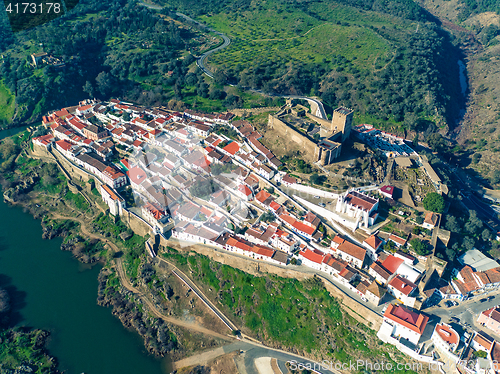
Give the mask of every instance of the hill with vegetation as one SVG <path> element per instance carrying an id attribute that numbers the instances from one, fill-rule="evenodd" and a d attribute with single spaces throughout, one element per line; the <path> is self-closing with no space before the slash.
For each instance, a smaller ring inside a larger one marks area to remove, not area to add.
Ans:
<path id="1" fill-rule="evenodd" d="M 366 1 L 346 0 L 326 2 L 322 1 L 226 1 L 215 6 L 209 1 L 195 1 L 163 0 L 167 7 L 194 15 L 211 27 L 228 35 L 232 41 L 230 46 L 212 55 L 209 64 L 220 73 L 215 79 L 272 94 L 316 95 L 332 107 L 342 104 L 353 108 L 358 115 L 357 122 L 366 121 L 402 133 L 407 130 L 424 132 L 426 136 L 435 131 L 453 127 L 461 102 L 457 65 L 449 62 L 458 60 L 459 55 L 448 34 L 442 31 L 432 15 L 413 1 Z"/>
<path id="2" fill-rule="evenodd" d="M 269 106 L 274 104 L 273 100 L 260 95 L 241 92 L 236 88 L 216 86 L 196 68 L 194 55 L 216 46 L 220 41 L 215 35 L 190 24 L 167 12 L 160 12 L 132 1 L 123 0 L 116 2 L 91 0 L 80 4 L 69 13 L 44 25 L 17 33 L 11 33 L 6 16 L 0 18 L 0 126 L 37 121 L 47 111 L 77 104 L 81 100 L 94 97 L 105 99 L 116 97 L 146 105 L 165 105 L 179 110 L 189 106 L 201 110 L 223 110 L 230 106 Z M 33 66 L 31 53 L 46 52 L 66 63 L 62 68 L 47 64 Z"/>
<path id="3" fill-rule="evenodd" d="M 500 56 L 500 1 L 452 0 L 426 0 L 421 3 L 432 13 L 441 20 L 456 40 L 460 48 L 464 51 L 468 82 L 466 114 L 451 138 L 459 143 L 453 150 L 456 163 L 465 168 L 481 182 L 488 187 L 500 189 L 500 132 L 497 125 L 500 118 L 500 106 L 497 101 L 500 96 L 500 67 L 498 63 Z"/>

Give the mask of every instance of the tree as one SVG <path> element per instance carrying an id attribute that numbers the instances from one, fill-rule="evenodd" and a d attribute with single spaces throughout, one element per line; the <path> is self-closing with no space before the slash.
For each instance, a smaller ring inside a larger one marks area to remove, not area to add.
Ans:
<path id="1" fill-rule="evenodd" d="M 473 238 L 469 236 L 466 236 L 463 240 L 462 245 L 465 249 L 467 251 L 471 250 L 474 248 L 475 244 L 475 242 Z"/>
<path id="2" fill-rule="evenodd" d="M 431 192 L 426 195 L 423 201 L 424 208 L 427 210 L 438 213 L 442 213 L 443 212 L 445 208 L 445 204 L 444 199 L 442 196 L 435 192 Z"/>
<path id="3" fill-rule="evenodd" d="M 86 93 L 91 97 L 94 97 L 94 88 L 90 81 L 86 81 L 86 82 L 82 89 Z"/>
<path id="4" fill-rule="evenodd" d="M 219 185 L 218 185 L 211 180 L 201 181 L 200 180 L 196 182 L 190 188 L 190 193 L 194 196 L 200 198 L 206 198 L 212 194 L 212 193 L 216 192 L 220 189 Z"/>
<path id="5" fill-rule="evenodd" d="M 315 173 L 310 176 L 310 181 L 312 184 L 321 185 L 328 179 L 323 175 L 319 175 L 316 173 Z"/>
<path id="6" fill-rule="evenodd" d="M 491 232 L 486 228 L 485 228 L 482 233 L 481 236 L 483 241 L 487 242 L 488 241 L 492 238 Z"/>
<path id="7" fill-rule="evenodd" d="M 260 220 L 264 222 L 274 222 L 275 220 L 275 215 L 268 211 L 261 215 Z"/>
<path id="8" fill-rule="evenodd" d="M 421 240 L 417 238 L 412 238 L 409 243 L 413 250 L 419 255 L 424 256 L 430 253 L 429 247 L 427 243 L 422 241 Z"/>
<path id="9" fill-rule="evenodd" d="M 392 241 L 388 241 L 384 246 L 384 250 L 388 252 L 393 253 L 395 252 L 395 246 L 393 242 Z"/>
<path id="10" fill-rule="evenodd" d="M 448 216 L 446 221 L 445 228 L 450 231 L 454 233 L 458 233 L 461 231 L 461 227 L 457 220 L 455 216 Z"/>
<path id="11" fill-rule="evenodd" d="M 457 254 L 456 251 L 451 248 L 447 248 L 445 252 L 447 256 L 449 261 L 451 262 L 455 260 Z"/>
<path id="12" fill-rule="evenodd" d="M 432 150 L 436 152 L 440 152 L 444 151 L 446 147 L 446 143 L 442 135 L 438 133 L 433 133 L 427 137 L 427 142 L 429 146 Z"/>
<path id="13" fill-rule="evenodd" d="M 474 235 L 479 232 L 482 227 L 483 227 L 483 223 L 478 217 L 476 211 L 472 210 L 471 209 L 469 216 L 469 218 L 464 227 L 467 232 L 472 235 Z"/>
<path id="14" fill-rule="evenodd" d="M 481 158 L 483 156 L 479 153 L 474 153 L 472 157 L 472 162 L 475 164 L 477 164 Z"/>
<path id="15" fill-rule="evenodd" d="M 10 303 L 10 299 L 9 295 L 5 289 L 0 288 L 0 315 L 9 311 L 11 306 Z"/>

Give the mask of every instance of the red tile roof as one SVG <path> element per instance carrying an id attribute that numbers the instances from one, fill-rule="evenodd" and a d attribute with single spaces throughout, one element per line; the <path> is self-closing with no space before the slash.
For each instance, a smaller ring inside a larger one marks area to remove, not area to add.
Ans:
<path id="1" fill-rule="evenodd" d="M 264 203 L 264 201 L 268 199 L 271 195 L 270 193 L 264 190 L 260 190 L 255 197 L 258 202 Z"/>
<path id="2" fill-rule="evenodd" d="M 419 334 L 422 335 L 425 329 L 427 323 L 429 319 L 429 317 L 422 314 L 416 313 L 405 307 L 400 305 L 397 306 L 390 304 L 384 313 L 384 317 L 389 319 L 405 327 L 406 327 Z"/>
<path id="3" fill-rule="evenodd" d="M 241 183 L 238 187 L 238 190 L 247 196 L 247 197 L 252 195 L 252 191 L 245 185 L 241 185 Z"/>
<path id="4" fill-rule="evenodd" d="M 440 323 L 436 325 L 435 330 L 438 335 L 447 343 L 451 345 L 452 344 L 458 344 L 459 340 L 459 338 L 458 334 L 454 329 L 447 325 L 443 323 L 443 324 Z"/>
<path id="5" fill-rule="evenodd" d="M 224 147 L 223 150 L 227 152 L 232 155 L 236 155 L 234 154 L 239 151 L 240 147 L 239 147 L 238 143 L 233 141 Z"/>
<path id="6" fill-rule="evenodd" d="M 395 257 L 396 256 L 390 255 L 382 262 L 383 267 L 384 267 L 393 274 L 394 273 L 396 272 L 399 267 L 404 261 L 403 259 Z"/>
<path id="7" fill-rule="evenodd" d="M 318 264 L 321 264 L 323 261 L 324 255 L 312 251 L 308 249 L 305 249 L 305 251 L 300 252 L 300 255 L 309 260 Z M 322 252 L 318 251 L 316 252 L 320 252 L 320 253 Z"/>
<path id="8" fill-rule="evenodd" d="M 400 237 L 393 234 L 392 233 L 389 237 L 389 240 L 391 240 L 401 245 L 405 245 L 406 243 L 406 239 Z"/>
<path id="9" fill-rule="evenodd" d="M 355 191 L 351 191 L 353 192 L 348 193 L 346 197 L 346 202 L 349 204 L 366 211 L 370 211 L 377 202 L 375 199 L 368 197 L 363 194 L 359 193 Z"/>
<path id="10" fill-rule="evenodd" d="M 366 250 L 359 246 L 347 241 L 344 241 L 340 246 L 339 244 L 338 250 L 362 261 L 364 261 L 366 254 Z"/>
<path id="11" fill-rule="evenodd" d="M 132 182 L 138 185 L 140 185 L 147 177 L 147 176 L 145 171 L 138 167 L 133 167 L 135 168 L 132 168 L 127 171 L 127 175 L 131 181 Z"/>
<path id="12" fill-rule="evenodd" d="M 56 144 L 65 151 L 66 151 L 70 150 L 73 146 L 73 144 L 65 140 L 59 140 L 55 142 L 57 143 Z"/>
<path id="13" fill-rule="evenodd" d="M 375 235 L 373 235 L 364 241 L 368 245 L 375 250 L 377 250 L 380 245 L 382 244 L 382 240 L 377 236 Z"/>
<path id="14" fill-rule="evenodd" d="M 392 186 L 386 185 L 380 188 L 381 193 L 382 192 L 391 195 L 392 198 L 394 191 L 394 187 Z"/>
<path id="15" fill-rule="evenodd" d="M 407 296 L 417 287 L 414 283 L 398 275 L 392 279 L 389 283 L 389 286 L 391 286 Z"/>
<path id="16" fill-rule="evenodd" d="M 313 234 L 316 230 L 316 228 L 315 227 L 311 227 L 299 221 L 295 221 L 293 225 L 292 226 L 299 231 L 309 235 L 313 235 Z"/>

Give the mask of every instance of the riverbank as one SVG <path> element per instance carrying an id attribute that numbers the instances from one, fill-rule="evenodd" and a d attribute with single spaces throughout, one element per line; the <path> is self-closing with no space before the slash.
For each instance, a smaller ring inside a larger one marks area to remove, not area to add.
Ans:
<path id="1" fill-rule="evenodd" d="M 9 170 L 0 176 L 0 181 L 5 189 L 4 197 L 12 205 L 22 209 L 41 221 L 43 239 L 61 238 L 60 249 L 71 252 L 73 256 L 83 263 L 99 263 L 102 268 L 98 276 L 98 289 L 97 304 L 104 307 L 110 307 L 123 326 L 138 333 L 142 340 L 147 351 L 157 357 L 170 357 L 177 360 L 202 348 L 212 348 L 219 347 L 225 339 L 225 335 L 214 333 L 201 325 L 213 326 L 211 319 L 206 316 L 206 311 L 201 310 L 185 292 L 176 279 L 157 274 L 149 262 L 149 258 L 145 253 L 145 238 L 137 235 L 122 222 L 106 215 L 96 206 L 100 203 L 98 194 L 89 194 L 94 200 L 89 204 L 70 192 L 65 179 L 54 164 L 30 158 L 22 151 L 15 158 Z M 136 294 L 125 287 L 123 280 L 119 276 L 116 265 L 119 260 L 123 266 L 125 275 L 140 291 Z M 168 371 L 168 364 L 163 363 L 164 370 Z"/>

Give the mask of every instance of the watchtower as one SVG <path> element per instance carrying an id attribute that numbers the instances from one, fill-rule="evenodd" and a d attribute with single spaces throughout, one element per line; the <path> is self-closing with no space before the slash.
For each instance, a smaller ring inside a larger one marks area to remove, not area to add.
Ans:
<path id="1" fill-rule="evenodd" d="M 331 125 L 331 129 L 333 133 L 342 132 L 342 143 L 349 137 L 352 125 L 353 115 L 353 110 L 345 107 L 340 107 L 334 110 Z"/>

